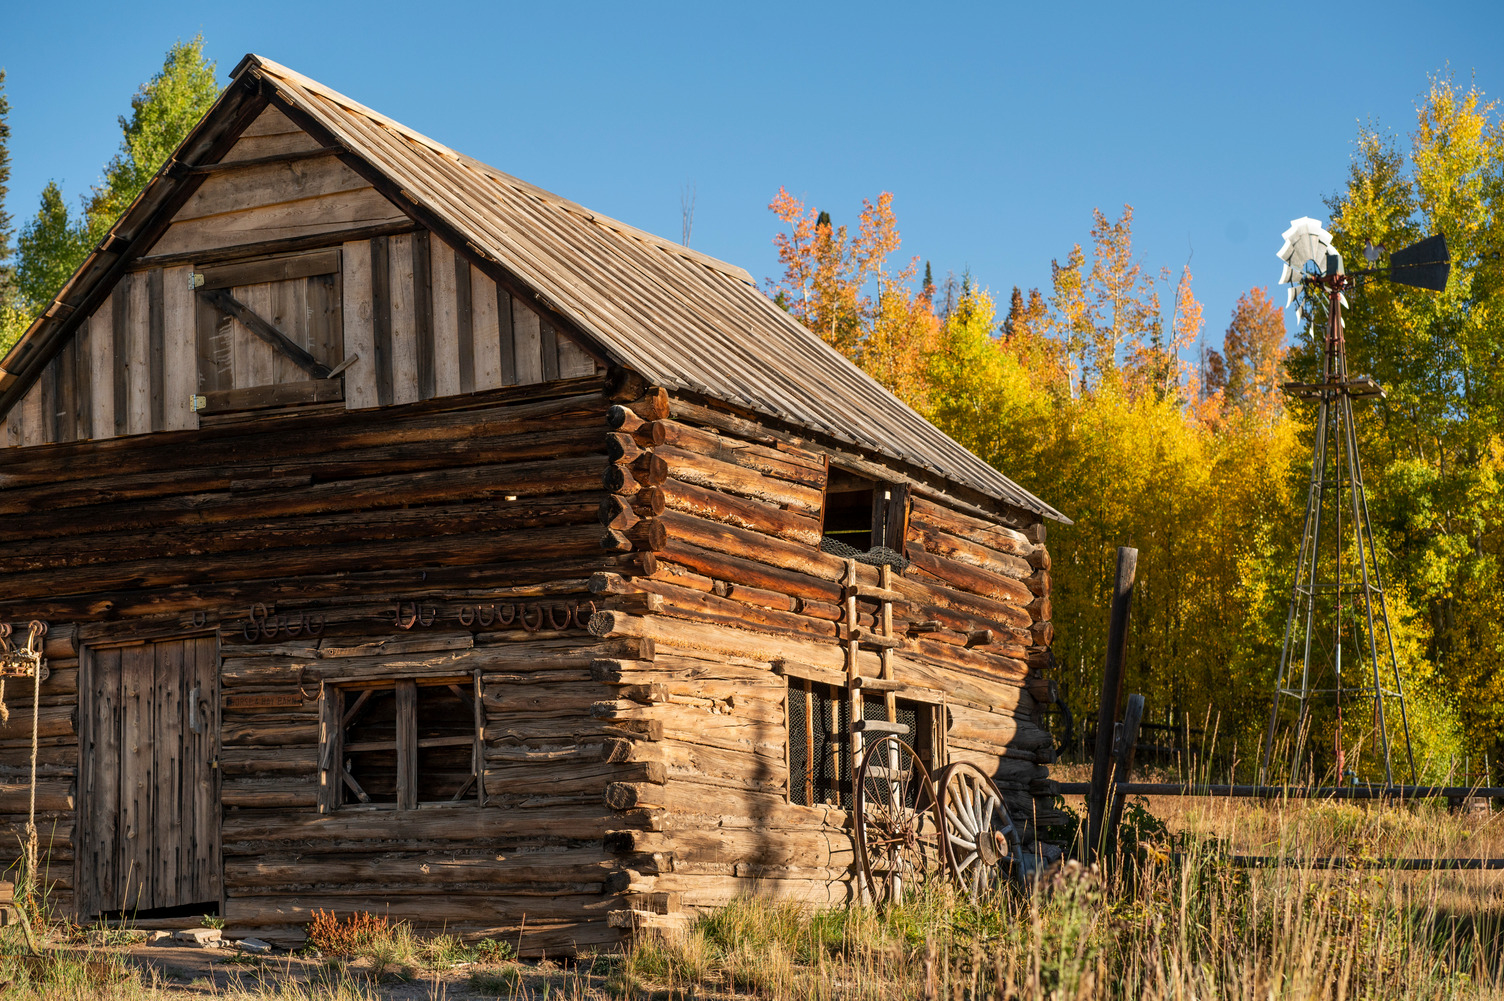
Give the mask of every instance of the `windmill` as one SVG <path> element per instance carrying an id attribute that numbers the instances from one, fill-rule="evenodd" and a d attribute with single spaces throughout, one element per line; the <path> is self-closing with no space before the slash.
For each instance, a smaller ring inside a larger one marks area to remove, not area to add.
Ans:
<path id="1" fill-rule="evenodd" d="M 1294 304 L 1320 350 L 1320 381 L 1284 385 L 1291 398 L 1317 403 L 1311 472 L 1302 537 L 1293 577 L 1282 652 L 1259 775 L 1260 785 L 1271 779 L 1276 737 L 1283 727 L 1290 734 L 1288 782 L 1301 781 L 1306 747 L 1318 709 L 1332 709 L 1332 753 L 1338 779 L 1357 782 L 1362 745 L 1355 744 L 1350 762 L 1344 715 L 1372 711 L 1373 746 L 1382 759 L 1384 785 L 1394 785 L 1390 727 L 1397 715 L 1412 783 L 1415 769 L 1404 698 L 1363 481 L 1352 402 L 1384 396 L 1384 391 L 1371 376 L 1348 373 L 1342 314 L 1347 292 L 1372 279 L 1441 292 L 1451 267 L 1444 237 L 1437 234 L 1390 255 L 1388 267 L 1377 267 L 1385 248 L 1368 243 L 1364 252 L 1369 267 L 1348 275 L 1327 231 L 1314 218 L 1293 219 L 1278 255 L 1285 264 L 1280 282 L 1290 285 L 1286 306 Z"/>

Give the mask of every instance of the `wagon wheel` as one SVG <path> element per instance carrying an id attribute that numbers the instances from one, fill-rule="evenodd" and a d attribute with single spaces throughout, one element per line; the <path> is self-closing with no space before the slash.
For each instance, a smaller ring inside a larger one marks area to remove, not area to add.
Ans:
<path id="1" fill-rule="evenodd" d="M 940 864 L 938 840 L 929 809 L 935 794 L 927 769 L 909 745 L 891 734 L 869 743 L 856 773 L 855 811 L 855 838 L 862 881 L 876 904 L 898 903 L 911 896 Z"/>
<path id="2" fill-rule="evenodd" d="M 968 762 L 956 762 L 943 769 L 937 779 L 936 819 L 943 831 L 942 844 L 946 869 L 961 889 L 974 899 L 986 894 L 1002 881 L 1021 872 L 1022 853 L 1019 849 L 1018 838 L 996 785 L 980 768 Z"/>

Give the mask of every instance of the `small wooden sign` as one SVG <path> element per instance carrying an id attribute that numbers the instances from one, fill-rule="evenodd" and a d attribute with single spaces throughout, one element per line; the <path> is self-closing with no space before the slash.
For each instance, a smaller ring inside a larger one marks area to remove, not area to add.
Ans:
<path id="1" fill-rule="evenodd" d="M 298 693 L 281 694 L 247 695 L 227 696 L 225 700 L 225 707 L 231 709 L 285 707 L 300 707 L 305 699 Z"/>

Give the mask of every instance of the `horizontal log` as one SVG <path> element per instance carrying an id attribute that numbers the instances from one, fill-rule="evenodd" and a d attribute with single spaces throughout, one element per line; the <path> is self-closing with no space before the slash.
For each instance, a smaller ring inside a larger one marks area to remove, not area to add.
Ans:
<path id="1" fill-rule="evenodd" d="M 599 552 L 600 525 L 584 524 L 492 534 L 368 541 L 358 546 L 290 545 L 284 549 L 264 551 L 251 562 L 236 554 L 219 554 L 191 561 L 172 557 L 139 560 L 123 563 L 12 574 L 7 580 L 11 595 L 57 596 L 76 593 L 93 594 L 116 589 L 169 587 L 208 579 L 220 581 L 289 577 L 335 570 L 359 571 L 374 564 L 431 566 L 447 564 L 497 563 L 509 559 L 544 559 L 554 557 L 576 557 L 588 552 Z"/>
<path id="2" fill-rule="evenodd" d="M 914 543 L 906 545 L 906 553 L 912 564 L 934 575 L 954 587 L 980 596 L 1022 607 L 1032 600 L 1030 588 L 1023 583 L 982 569 L 929 553 Z"/>
<path id="3" fill-rule="evenodd" d="M 671 540 L 766 564 L 832 582 L 842 580 L 846 570 L 846 561 L 809 546 L 772 537 L 764 533 L 747 530 L 671 510 L 665 512 L 660 518 Z"/>
<path id="4" fill-rule="evenodd" d="M 941 556 L 1016 580 L 1024 580 L 1034 573 L 1034 568 L 1028 559 L 996 551 L 980 545 L 931 528 L 915 528 L 911 526 L 910 539 L 917 541 L 930 553 Z"/>
<path id="5" fill-rule="evenodd" d="M 795 542 L 818 546 L 822 534 L 818 520 L 756 500 L 698 486 L 692 483 L 670 478 L 641 495 L 641 501 L 661 511 L 669 509 Z"/>
<path id="6" fill-rule="evenodd" d="M 728 625 L 747 630 L 784 632 L 812 638 L 834 640 L 839 634 L 835 623 L 786 611 L 781 611 L 758 604 L 749 604 L 730 598 L 679 587 L 659 581 L 638 578 L 637 586 L 663 599 L 656 610 L 667 616 Z"/>
<path id="7" fill-rule="evenodd" d="M 591 617 L 590 631 L 600 637 L 640 637 L 653 639 L 660 650 L 666 646 L 692 651 L 699 651 L 759 659 L 769 662 L 776 660 L 796 660 L 833 670 L 845 667 L 845 652 L 834 644 L 802 640 L 790 636 L 757 632 L 670 618 L 661 615 L 633 616 L 602 610 Z M 860 654 L 860 661 L 870 663 L 874 668 L 870 673 L 876 674 L 877 657 L 870 654 Z"/>
<path id="8" fill-rule="evenodd" d="M 468 885 L 525 886 L 530 884 L 591 883 L 598 885 L 620 863 L 608 858 L 602 847 L 592 844 L 579 847 L 532 848 L 517 854 L 436 852 L 345 853 L 291 854 L 272 852 L 256 858 L 238 859 L 225 863 L 225 880 L 239 893 L 265 886 L 304 884 L 342 884 L 352 888 L 409 883 L 437 888 Z"/>
<path id="9" fill-rule="evenodd" d="M 77 706 L 73 705 L 49 706 L 45 705 L 38 707 L 36 715 L 35 732 L 38 737 L 51 738 L 75 736 L 77 732 L 78 717 Z M 0 741 L 29 741 L 33 734 L 33 713 L 13 711 L 5 722 L 0 723 Z"/>
<path id="10" fill-rule="evenodd" d="M 505 390 L 405 405 L 401 411 L 333 411 L 302 417 L 264 418 L 249 424 L 60 443 L 34 449 L 6 449 L 0 460 L 0 496 L 18 496 L 21 488 L 38 487 L 44 492 L 57 491 L 62 483 L 145 474 L 151 476 L 216 467 L 235 471 L 238 476 L 268 475 L 293 463 L 336 462 L 358 450 L 414 443 L 435 450 L 447 442 L 477 437 L 536 433 L 539 427 L 599 427 L 607 404 L 598 392 L 559 394 L 557 388 L 543 387 L 521 392 Z M 264 436 L 269 424 L 279 432 L 278 449 L 266 450 Z M 541 394 L 552 399 L 531 399 Z"/>
<path id="11" fill-rule="evenodd" d="M 840 600 L 841 588 L 834 583 L 780 567 L 728 554 L 679 540 L 671 533 L 660 554 L 663 558 L 685 566 L 709 578 L 736 583 L 743 583 L 804 599 L 833 604 Z"/>
<path id="12" fill-rule="evenodd" d="M 35 792 L 35 809 L 39 811 L 60 812 L 72 810 L 75 805 L 71 790 L 72 782 L 66 779 L 38 779 Z M 13 780 L 0 780 L 0 814 L 27 813 L 31 804 L 31 785 L 29 781 L 20 782 Z"/>
<path id="13" fill-rule="evenodd" d="M 823 498 L 821 490 L 775 478 L 751 469 L 664 444 L 655 448 L 654 455 L 665 461 L 668 475 L 681 482 L 714 491 L 735 494 L 789 510 L 807 518 L 819 517 Z"/>
<path id="14" fill-rule="evenodd" d="M 714 593 L 722 597 L 735 601 L 782 611 L 799 611 L 799 601 L 780 592 L 753 587 L 743 584 L 733 584 L 716 582 Z"/>
<path id="15" fill-rule="evenodd" d="M 925 497 L 916 496 L 911 499 L 910 524 L 912 530 L 922 530 L 928 527 L 977 544 L 1000 553 L 1021 557 L 1028 557 L 1036 547 L 1023 532 L 952 509 Z"/>
<path id="16" fill-rule="evenodd" d="M 661 420 L 652 424 L 649 429 L 654 446 L 668 446 L 696 453 L 818 490 L 824 490 L 827 476 L 825 459 L 814 454 L 771 448 L 728 437 L 671 420 Z"/>

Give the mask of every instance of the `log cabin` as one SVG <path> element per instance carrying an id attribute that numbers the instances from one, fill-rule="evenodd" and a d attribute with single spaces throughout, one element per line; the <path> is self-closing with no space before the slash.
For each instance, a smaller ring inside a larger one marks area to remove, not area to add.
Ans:
<path id="1" fill-rule="evenodd" d="M 930 768 L 971 760 L 996 781 L 1025 846 L 1057 819 L 1046 774 L 1053 746 L 1039 719 L 1052 634 L 1045 522 L 1065 517 L 941 433 L 777 307 L 743 270 L 592 212 L 462 155 L 289 69 L 248 55 L 223 94 L 0 366 L 0 623 L 47 623 L 40 680 L 12 677 L 0 730 L 0 839 L 16 845 L 33 807 L 52 906 L 79 921 L 219 913 L 232 932 L 297 943 L 314 910 L 369 911 L 553 954 L 605 947 L 746 893 L 832 906 L 857 898 L 851 812 L 853 734 L 864 719 L 904 734 Z"/>

